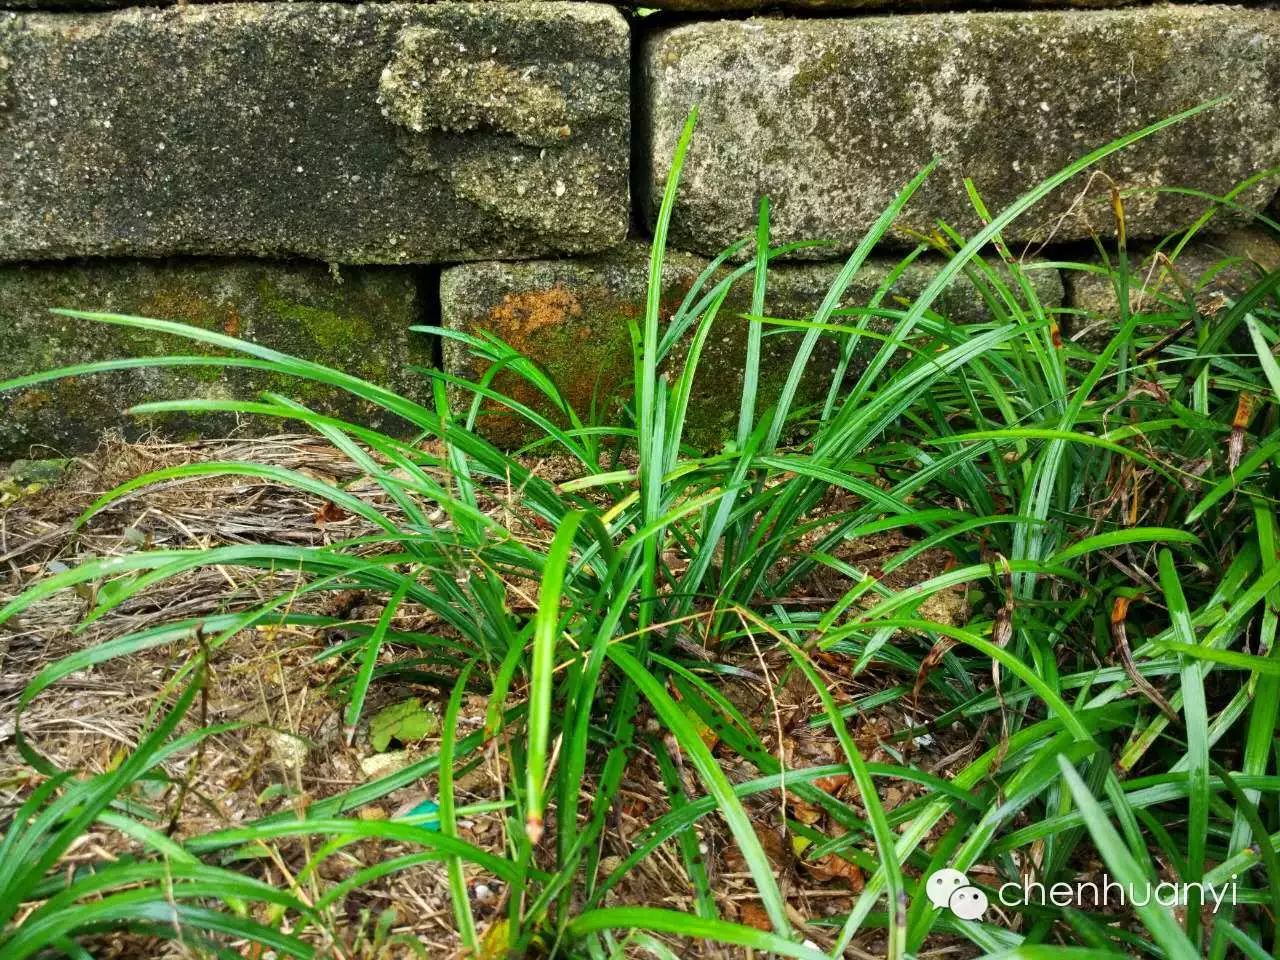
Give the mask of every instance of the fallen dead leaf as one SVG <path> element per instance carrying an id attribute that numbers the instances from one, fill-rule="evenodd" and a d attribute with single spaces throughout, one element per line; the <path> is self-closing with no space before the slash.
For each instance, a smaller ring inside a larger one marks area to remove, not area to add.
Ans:
<path id="1" fill-rule="evenodd" d="M 322 528 L 328 523 L 336 523 L 347 519 L 350 515 L 330 501 L 325 501 L 316 512 L 314 516 L 315 523 Z"/>
<path id="2" fill-rule="evenodd" d="M 765 931 L 772 931 L 772 924 L 761 903 L 757 901 L 747 901 L 739 904 L 739 922 L 755 929 Z"/>

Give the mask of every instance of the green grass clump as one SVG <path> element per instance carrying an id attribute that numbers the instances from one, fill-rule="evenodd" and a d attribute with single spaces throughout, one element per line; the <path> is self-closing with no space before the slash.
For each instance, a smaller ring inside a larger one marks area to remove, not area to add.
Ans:
<path id="1" fill-rule="evenodd" d="M 64 588 L 97 585 L 90 621 L 182 572 L 213 565 L 302 571 L 304 585 L 248 609 L 158 626 L 87 649 L 46 668 L 22 695 L 23 706 L 70 672 L 169 643 L 191 646 L 172 709 L 113 772 L 84 780 L 54 769 L 17 730 L 26 758 L 46 777 L 7 825 L 0 854 L 0 956 L 84 955 L 76 937 L 122 927 L 232 957 L 231 942 L 254 941 L 282 955 L 312 956 L 346 894 L 400 870 L 435 862 L 447 873 L 461 945 L 491 953 L 472 913 L 465 870 L 477 868 L 510 886 L 503 933 L 512 956 L 677 956 L 664 937 L 687 937 L 809 960 L 839 956 L 855 939 L 892 958 L 916 955 L 933 934 L 967 938 L 979 953 L 1002 956 L 1161 957 L 1274 956 L 1280 907 L 1280 783 L 1275 744 L 1280 672 L 1275 645 L 1280 586 L 1276 536 L 1280 394 L 1275 273 L 1209 315 L 1188 290 L 1134 313 L 1126 240 L 1098 245 L 1107 262 L 1025 265 L 1002 243 L 1002 230 L 1075 175 L 1175 118 L 1096 150 L 992 217 L 972 192 L 987 225 L 967 240 L 941 226 L 931 245 L 948 256 L 935 281 L 907 305 L 894 299 L 892 275 L 867 306 L 838 309 L 844 291 L 930 171 L 908 184 L 856 249 L 812 317 L 776 322 L 768 314 L 769 216 L 762 202 L 753 261 L 722 272 L 741 242 L 704 274 L 668 323 L 658 317 L 665 238 L 693 120 L 680 141 L 655 233 L 646 315 L 634 329 L 635 394 L 618 424 L 584 423 L 541 369 L 497 339 L 448 332 L 491 364 L 475 384 L 430 369 L 431 404 L 421 404 L 345 374 L 219 334 L 154 319 L 74 313 L 81 318 L 186 337 L 230 353 L 224 361 L 342 388 L 411 424 L 414 442 L 315 413 L 289 397 L 149 403 L 139 411 L 215 410 L 301 421 L 345 453 L 396 509 L 392 516 L 340 486 L 283 468 L 236 462 L 198 463 L 145 475 L 103 497 L 86 516 L 146 485 L 227 473 L 262 478 L 327 500 L 378 532 L 320 547 L 248 544 L 185 550 L 142 550 L 49 575 L 0 611 L 2 623 Z M 176 733 L 216 650 L 238 632 L 261 625 L 342 626 L 343 620 L 293 610 L 301 597 L 352 589 L 381 598 L 383 611 L 334 650 L 348 663 L 344 720 L 356 730 L 371 687 L 397 675 L 379 657 L 391 639 L 418 647 L 416 662 L 450 678 L 439 752 L 385 777 L 294 811 L 180 841 L 164 834 L 131 785 L 166 778 L 166 761 L 195 749 L 209 728 Z M 1232 910 L 1142 908 L 1125 915 L 1033 903 L 967 922 L 929 905 L 922 879 L 943 866 L 969 871 L 995 902 L 997 888 L 1031 874 L 1046 886 L 1073 878 L 1099 859 L 1122 882 L 1238 883 Z M 751 816 L 750 798 L 782 789 L 841 826 L 831 835 L 791 820 L 809 861 L 832 855 L 862 869 L 867 883 L 844 916 L 796 918 Z M 794 769 L 718 685 L 736 651 L 764 648 L 786 660 L 779 682 L 807 682 L 817 707 L 805 723 L 835 738 L 837 763 Z M 702 348 L 715 329 L 730 283 L 752 277 L 747 361 L 734 438 L 710 454 L 684 443 L 685 415 Z M 238 874 L 229 854 L 284 837 L 320 837 L 305 871 L 358 838 L 385 838 L 414 847 L 310 898 Z M 1031 269 L 1093 271 L 1113 280 L 1118 310 L 1114 333 L 1096 352 L 1062 336 L 1080 318 L 1037 301 Z M 459 838 L 456 778 L 496 748 L 504 760 L 505 851 L 499 857 Z M 770 931 L 723 918 L 692 827 L 720 817 L 750 874 Z M 655 757 L 669 792 L 625 861 L 605 869 L 600 848 L 628 768 L 642 752 Z M 669 841 L 689 877 L 692 911 L 611 904 L 610 893 L 636 864 Z M 536 450 L 574 462 L 578 478 L 556 485 L 473 431 L 483 405 L 502 403 L 542 431 Z M 861 711 L 923 696 L 940 706 L 931 725 L 895 731 L 880 743 L 890 761 L 868 762 L 858 736 Z M 430 823 L 359 820 L 354 811 L 425 776 L 438 778 L 439 813 Z M 137 859 L 68 872 L 57 867 L 69 844 L 94 822 L 135 839 Z M 945 776 L 913 765 L 909 744 L 958 723 L 978 747 Z M 785 330 L 800 343 L 781 395 L 762 411 L 757 392 L 761 340 Z M 796 408 L 798 384 L 820 336 L 836 338 L 843 352 L 823 404 Z M 960 326 L 932 309 L 941 292 L 962 276 L 984 295 L 990 322 Z M 896 531 L 909 541 L 872 573 L 839 558 L 841 545 Z M 521 375 L 563 413 L 556 422 L 490 388 L 499 370 Z M 834 656 L 848 676 L 898 676 L 861 701 L 837 702 L 826 674 Z M 953 562 L 908 589 L 893 589 L 883 578 L 932 550 Z M 429 610 L 448 627 L 448 638 L 392 630 L 404 605 Z M 965 591 L 967 623 L 936 622 L 921 611 L 934 595 Z M 819 608 L 795 599 L 818 574 L 842 583 L 840 596 Z M 484 729 L 461 736 L 458 719 L 467 693 L 488 698 Z M 152 358 L 35 375 L 1 389 L 75 372 L 208 359 Z M 838 773 L 852 777 L 857 800 L 839 798 L 816 783 Z M 485 510 L 494 489 L 519 491 L 517 511 Z M 537 584 L 532 614 L 512 602 L 513 583 Z M 890 809 L 879 796 L 895 780 L 916 789 Z M 753 778 L 729 777 L 725 756 L 754 769 Z M 1175 254 L 1209 219 L 1170 242 Z M 684 365 L 662 374 L 678 346 Z M 677 768 L 696 775 L 697 796 Z"/>

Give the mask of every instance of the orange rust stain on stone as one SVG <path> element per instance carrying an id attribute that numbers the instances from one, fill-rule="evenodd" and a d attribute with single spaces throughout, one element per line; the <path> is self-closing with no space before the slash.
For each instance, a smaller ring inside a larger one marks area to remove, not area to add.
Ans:
<path id="1" fill-rule="evenodd" d="M 547 344 L 538 342 L 540 332 L 560 328 L 571 320 L 583 317 L 583 308 L 579 297 L 562 282 L 550 287 L 509 293 L 490 311 L 483 326 L 498 335 L 513 348 L 540 363 L 554 363 L 555 358 L 546 355 Z M 500 442 L 515 442 L 519 437 L 522 422 L 519 417 L 493 404 L 487 404 L 483 418 L 487 432 Z M 501 376 L 496 384 L 514 400 L 542 409 L 546 407 L 539 391 L 522 378 Z M 558 385 L 569 394 L 570 402 L 576 404 L 582 400 L 573 381 Z M 579 334 L 584 339 L 589 336 L 589 329 L 584 325 Z"/>
<path id="2" fill-rule="evenodd" d="M 512 346 L 523 350 L 536 333 L 546 328 L 560 325 L 569 319 L 581 316 L 582 308 L 577 296 L 561 283 L 547 289 L 526 291 L 506 294 L 501 303 L 492 309 L 489 316 L 490 329 L 496 330 Z"/>

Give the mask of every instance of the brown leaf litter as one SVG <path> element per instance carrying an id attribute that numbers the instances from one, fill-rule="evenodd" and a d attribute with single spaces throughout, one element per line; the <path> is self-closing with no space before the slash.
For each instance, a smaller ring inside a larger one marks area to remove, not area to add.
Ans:
<path id="1" fill-rule="evenodd" d="M 86 526 L 76 527 L 75 518 L 102 493 L 146 471 L 204 460 L 244 460 L 286 467 L 346 488 L 394 518 L 397 509 L 344 455 L 317 438 L 285 436 L 173 443 L 112 441 L 75 463 L 63 482 L 0 513 L 0 605 L 52 570 L 150 547 L 175 548 L 254 543 L 317 545 L 370 532 L 361 518 L 266 479 L 224 476 L 153 486 L 111 506 Z M 291 626 L 244 630 L 218 649 L 211 660 L 206 722 L 243 725 L 209 739 L 199 755 L 178 757 L 169 772 L 191 786 L 178 808 L 176 791 L 147 799 L 172 815 L 177 836 L 193 836 L 287 810 L 298 810 L 439 749 L 437 737 L 376 755 L 363 737 L 348 745 L 341 714 L 345 699 L 328 690 L 344 669 L 337 659 L 316 659 L 334 640 L 324 632 Z M 93 597 L 69 591 L 46 599 L 0 632 L 0 805 L 12 811 L 38 779 L 13 747 L 13 715 L 20 692 L 42 667 L 77 650 L 162 622 L 245 608 L 285 592 L 299 582 L 295 573 L 222 567 L 189 571 L 131 599 L 82 630 L 77 628 Z M 195 652 L 189 640 L 102 663 L 67 677 L 38 697 L 22 716 L 23 731 L 58 766 L 93 774 L 108 770 L 135 744 L 172 677 Z M 848 911 L 866 878 L 860 866 L 832 853 L 811 860 L 789 821 L 832 836 L 841 832 L 824 811 L 789 791 L 757 794 L 745 802 L 777 871 L 793 917 L 816 943 L 829 945 L 831 932 L 810 923 Z M 812 725 L 821 704 L 784 654 L 759 637 L 762 647 L 735 660 L 740 676 L 726 681 L 722 692 L 754 722 L 764 747 L 789 768 L 842 762 L 831 728 Z M 395 931 L 417 938 L 433 957 L 459 956 L 444 868 L 428 864 L 365 886 L 346 897 L 317 943 L 323 955 L 360 958 L 378 913 L 394 906 L 399 918 Z M 916 736 L 939 707 L 919 695 L 850 719 L 851 729 L 867 760 L 887 760 L 893 751 L 941 777 L 969 759 L 975 743 L 971 732 L 947 730 Z M 603 841 L 602 877 L 629 854 L 637 837 L 669 808 L 657 759 L 642 749 L 628 771 Z M 695 827 L 718 907 L 724 917 L 759 926 L 761 909 L 745 867 L 719 817 L 705 817 Z M 608 894 L 607 904 L 640 904 L 692 911 L 695 904 L 679 848 L 670 840 L 626 874 Z M 838 703 L 848 703 L 893 683 L 915 682 L 878 665 L 851 677 L 849 657 L 824 652 L 816 658 Z M 362 840 L 329 859 L 303 886 L 309 895 L 363 867 L 409 851 L 397 844 Z M 383 609 L 377 598 L 349 592 L 301 596 L 296 611 L 336 615 L 353 624 L 373 624 Z M 282 840 L 242 868 L 274 884 L 292 884 L 307 861 L 310 843 Z M 458 779 L 459 803 L 478 804 L 503 797 L 504 757 L 495 741 L 481 765 Z M 505 914 L 508 893 L 498 881 L 468 866 L 467 882 L 481 931 Z M 95 947 L 104 956 L 187 956 L 185 946 L 130 937 L 105 937 Z M 507 847 L 500 813 L 462 817 L 463 839 L 501 856 Z M 68 862 L 113 858 L 131 848 L 127 838 L 96 828 L 68 854 Z M 434 778 L 411 785 L 357 811 L 362 818 L 384 818 L 435 793 Z M 441 703 L 448 692 L 394 683 L 374 686 L 364 716 L 411 694 Z M 887 539 L 850 548 L 843 559 L 872 569 L 906 541 Z M 799 590 L 816 599 L 837 596 L 850 585 L 825 568 Z M 890 585 L 919 582 L 936 572 L 946 558 L 930 554 L 894 574 Z M 443 631 L 426 611 L 406 604 L 394 619 L 396 629 Z M 758 770 L 711 737 L 718 757 L 735 782 L 756 777 Z M 861 811 L 856 789 L 847 776 L 818 781 L 818 788 Z M 459 726 L 463 735 L 483 726 L 486 698 L 472 695 L 465 701 Z M 680 956 L 740 957 L 743 951 L 672 940 Z M 887 781 L 880 799 L 890 810 L 918 793 L 914 783 Z M 495 491 L 488 508 L 511 517 L 520 510 L 510 491 Z M 531 608 L 534 584 L 513 584 L 513 606 Z M 849 956 L 877 955 L 874 931 L 851 945 Z M 686 793 L 703 794 L 691 771 L 681 763 Z M 550 480 L 569 479 L 566 464 L 543 466 Z M 527 535 L 545 542 L 552 533 L 528 522 Z M 388 644 L 385 659 L 415 654 Z"/>

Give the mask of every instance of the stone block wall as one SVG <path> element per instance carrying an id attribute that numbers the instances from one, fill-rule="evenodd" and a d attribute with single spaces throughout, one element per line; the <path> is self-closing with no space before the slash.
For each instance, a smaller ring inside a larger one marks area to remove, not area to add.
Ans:
<path id="1" fill-rule="evenodd" d="M 841 258 L 905 182 L 936 154 L 943 165 L 906 210 L 888 248 L 942 220 L 963 231 L 976 225 L 961 179 L 969 176 L 991 210 L 1107 140 L 1217 96 L 1225 103 L 1104 162 L 1105 183 L 1125 189 L 1129 236 L 1149 242 L 1195 218 L 1201 201 L 1153 189 L 1170 184 L 1220 194 L 1280 161 L 1280 9 L 1273 4 L 963 3 L 940 0 L 795 0 L 757 16 L 753 0 L 663 0 L 651 14 L 620 5 L 556 0 L 357 4 L 300 2 L 137 4 L 122 0 L 0 0 L 0 381 L 48 367 L 128 355 L 199 351 L 190 346 L 47 313 L 56 306 L 156 315 L 242 336 L 415 393 L 425 393 L 412 367 L 440 363 L 461 376 L 479 373 L 462 348 L 408 331 L 414 323 L 495 332 L 537 358 L 581 410 L 617 403 L 630 369 L 627 323 L 643 310 L 645 247 L 676 138 L 691 106 L 701 112 L 673 222 L 667 298 L 672 307 L 717 251 L 752 231 L 759 196 L 771 198 L 775 241 L 825 239 L 772 278 L 769 313 L 801 318 L 818 304 Z M 243 396 L 279 385 L 247 371 L 200 369 L 117 372 L 82 382 L 0 392 L 0 459 L 83 450 L 133 402 L 156 396 Z M 1009 237 L 1042 245 L 1070 243 L 1110 229 L 1109 190 L 1074 182 L 1013 225 Z M 727 301 L 692 418 L 709 443 L 726 426 L 724 398 L 736 389 L 749 293 L 745 282 Z M 1095 305 L 1099 295 L 1041 270 L 1042 296 L 1052 306 Z M 1236 196 L 1239 212 L 1214 221 L 1223 230 L 1274 202 L 1275 180 L 1263 180 Z M 795 336 L 767 337 L 764 385 L 783 379 Z M 1278 263 L 1276 238 L 1262 233 L 1245 244 L 1216 241 L 1254 264 Z M 945 306 L 955 316 L 983 319 L 977 292 L 958 285 Z M 910 298 L 937 266 L 925 259 L 900 278 L 893 294 Z M 845 299 L 863 304 L 892 261 L 874 262 Z M 339 398 L 311 389 L 298 399 L 341 415 L 368 416 Z M 229 423 L 173 417 L 154 425 L 172 432 L 229 428 Z M 486 429 L 510 443 L 523 435 L 510 418 L 488 417 Z M 820 350 L 811 362 L 815 399 L 835 359 Z"/>

